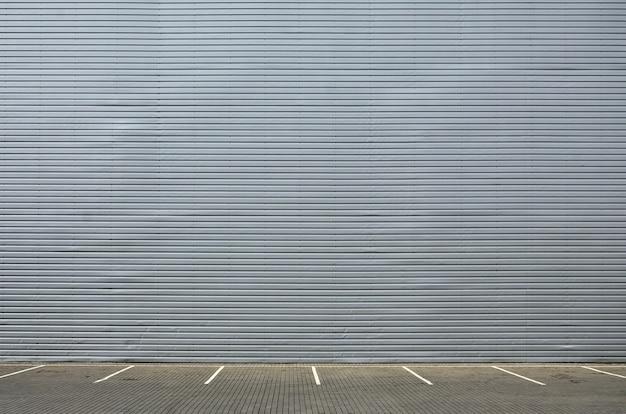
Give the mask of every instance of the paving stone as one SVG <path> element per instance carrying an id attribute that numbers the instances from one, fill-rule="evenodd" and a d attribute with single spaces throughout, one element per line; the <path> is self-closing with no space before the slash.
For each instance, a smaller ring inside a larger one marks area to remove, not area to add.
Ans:
<path id="1" fill-rule="evenodd" d="M 540 385 L 495 369 L 490 365 L 442 365 L 410 364 L 405 366 L 433 384 L 428 384 L 399 365 L 319 364 L 316 368 L 321 384 L 317 385 L 310 365 L 296 364 L 228 364 L 215 376 L 221 365 L 210 364 L 139 364 L 120 372 L 132 364 L 47 364 L 43 367 L 0 379 L 0 413 L 21 414 L 144 414 L 247 413 L 364 414 L 405 413 L 522 414 L 533 413 L 626 414 L 626 379 L 586 370 L 579 365 L 551 365 L 497 364 L 501 368 L 547 384 Z M 39 364 L 1 364 L 0 374 L 16 372 Z M 596 368 L 622 374 L 626 367 L 619 365 L 591 365 Z"/>

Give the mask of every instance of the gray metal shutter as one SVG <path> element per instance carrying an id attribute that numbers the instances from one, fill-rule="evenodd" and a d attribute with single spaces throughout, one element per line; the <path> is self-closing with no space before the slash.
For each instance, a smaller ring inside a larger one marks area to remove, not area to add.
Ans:
<path id="1" fill-rule="evenodd" d="M 182 361 L 572 361 L 585 360 L 626 361 L 626 215 L 626 72 L 626 3 L 619 1 L 203 1 L 145 1 L 107 2 L 1 1 L 0 101 L 2 105 L 0 163 L 0 359 Z"/>

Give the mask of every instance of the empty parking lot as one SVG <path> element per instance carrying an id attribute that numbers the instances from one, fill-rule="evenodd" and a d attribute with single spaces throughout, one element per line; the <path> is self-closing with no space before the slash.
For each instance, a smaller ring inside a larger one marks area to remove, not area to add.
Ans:
<path id="1" fill-rule="evenodd" d="M 4 413 L 328 413 L 626 413 L 626 365 L 542 365 L 520 364 L 437 365 L 431 364 L 372 365 L 234 364 L 118 364 L 14 363 L 0 365 L 0 410 Z"/>

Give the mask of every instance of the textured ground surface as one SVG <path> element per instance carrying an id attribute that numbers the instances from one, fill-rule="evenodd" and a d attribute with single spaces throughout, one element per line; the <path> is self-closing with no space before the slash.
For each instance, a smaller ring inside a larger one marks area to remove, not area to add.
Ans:
<path id="1" fill-rule="evenodd" d="M 527 378 L 521 378 L 486 365 L 315 365 L 319 381 L 318 385 L 311 365 L 227 365 L 215 376 L 221 365 L 179 364 L 136 364 L 131 368 L 110 377 L 131 364 L 49 364 L 12 375 L 5 375 L 41 365 L 34 363 L 0 365 L 0 412 L 14 414 L 71 413 L 75 414 L 160 413 L 385 413 L 499 413 L 626 413 L 626 365 L 586 365 L 618 375 L 614 376 L 583 368 L 579 365 L 551 365 L 495 364 L 502 368 Z M 541 385 L 527 379 L 546 384 Z"/>

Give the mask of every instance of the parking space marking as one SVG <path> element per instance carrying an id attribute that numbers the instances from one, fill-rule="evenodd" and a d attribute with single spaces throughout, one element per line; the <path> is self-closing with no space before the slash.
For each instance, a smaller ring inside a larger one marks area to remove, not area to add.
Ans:
<path id="1" fill-rule="evenodd" d="M 222 370 L 223 370 L 225 366 L 221 366 L 204 384 L 206 385 L 213 381 Z"/>
<path id="2" fill-rule="evenodd" d="M 131 365 L 110 375 L 101 379 L 94 381 L 94 383 L 97 383 L 105 381 L 121 373 L 134 367 L 136 365 Z"/>
<path id="3" fill-rule="evenodd" d="M 315 366 L 311 366 L 316 385 L 321 385 L 321 383 Z"/>
<path id="4" fill-rule="evenodd" d="M 419 379 L 425 383 L 429 385 L 433 385 L 433 383 L 421 376 L 416 373 L 407 367 L 406 366 L 402 366 L 403 370 L 404 369 Z"/>
<path id="5" fill-rule="evenodd" d="M 601 373 L 621 378 L 625 378 L 626 380 L 626 376 L 621 375 L 604 371 L 590 367 L 584 366 L 581 367 L 583 368 Z"/>
<path id="6" fill-rule="evenodd" d="M 546 385 L 546 384 L 529 378 L 515 373 L 501 368 L 496 366 L 492 366 L 492 368 L 496 369 L 515 376 L 528 381 L 535 383 L 539 385 Z"/>
<path id="7" fill-rule="evenodd" d="M 44 367 L 46 365 L 40 365 L 38 366 L 37 366 L 25 369 L 15 372 L 7 374 L 0 376 L 0 379 L 15 375 L 32 370 Z"/>

